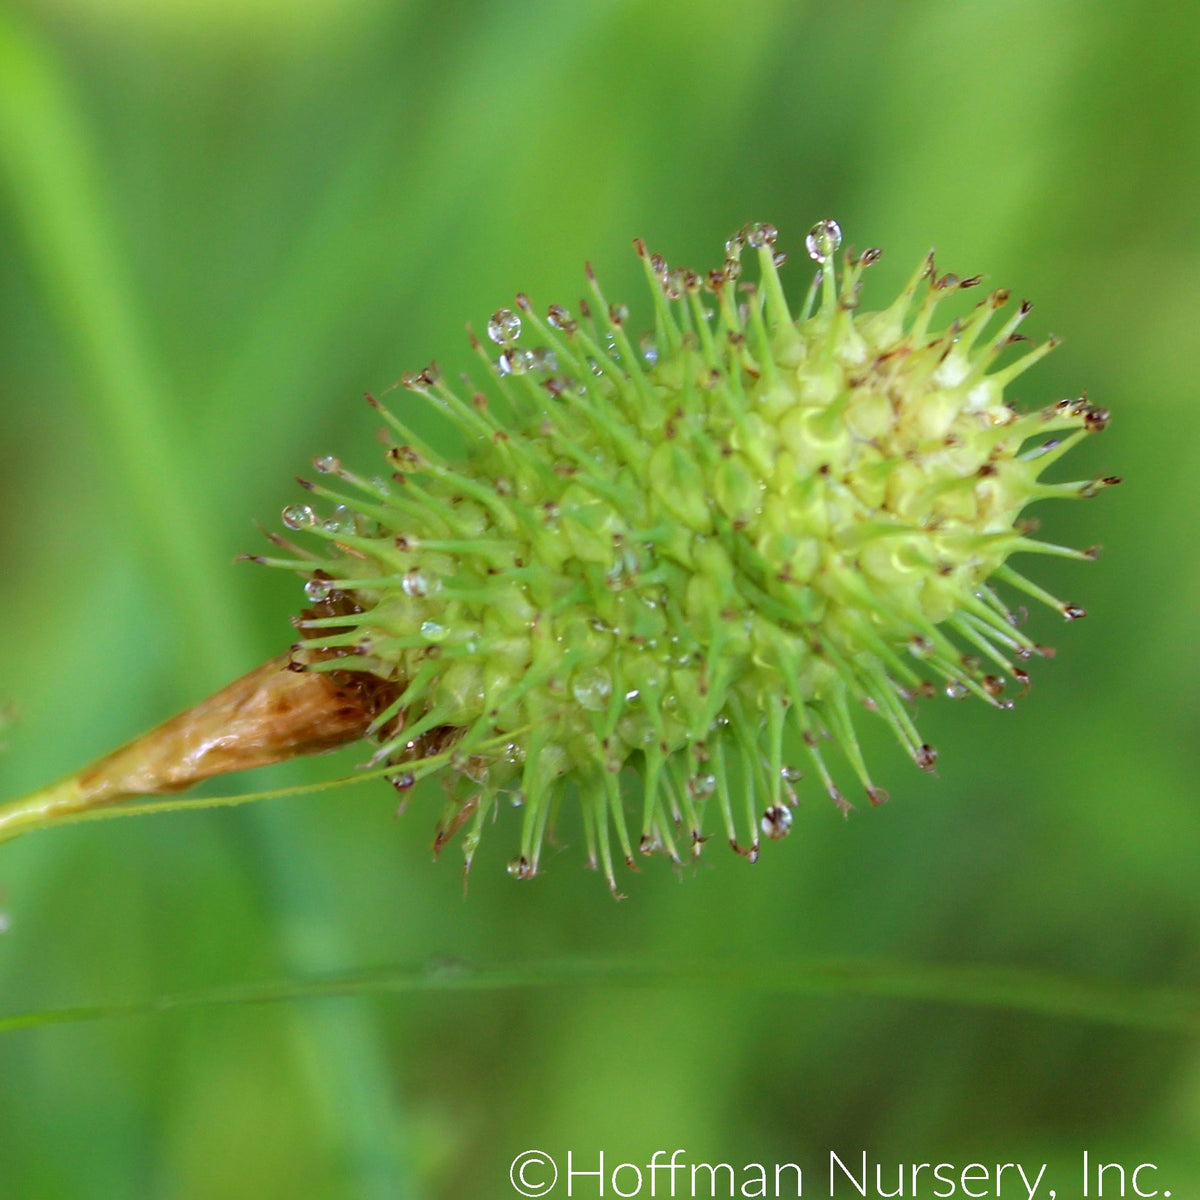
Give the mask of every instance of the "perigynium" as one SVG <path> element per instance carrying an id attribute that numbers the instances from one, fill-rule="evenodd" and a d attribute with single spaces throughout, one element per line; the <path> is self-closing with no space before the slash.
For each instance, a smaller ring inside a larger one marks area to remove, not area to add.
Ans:
<path id="1" fill-rule="evenodd" d="M 981 280 L 937 273 L 930 253 L 892 304 L 875 312 L 858 307 L 863 274 L 880 252 L 842 253 L 837 223 L 821 221 L 805 243 L 819 269 L 799 310 L 790 308 L 780 281 L 775 229 L 753 224 L 727 242 L 724 266 L 705 275 L 674 267 L 636 242 L 654 301 L 653 332 L 638 336 L 625 306 L 607 302 L 589 266 L 587 299 L 541 311 L 524 295 L 489 319 L 477 381 L 452 386 L 435 364 L 402 380 L 413 401 L 433 404 L 465 437 L 469 451 L 455 462 L 415 435 L 400 405 L 371 401 L 383 419 L 387 474 L 361 476 L 331 457 L 316 459 L 309 502 L 286 508 L 282 522 L 302 538 L 270 537 L 286 554 L 256 560 L 303 573 L 306 602 L 290 653 L 47 794 L 37 819 L 0 809 L 0 836 L 132 795 L 172 791 L 209 775 L 368 737 L 397 790 L 436 770 L 446 785 L 436 847 L 462 830 L 467 866 L 498 804 L 521 807 L 520 849 L 509 868 L 520 879 L 537 875 L 544 842 L 562 805 L 580 804 L 590 860 L 616 889 L 615 860 L 660 853 L 677 862 L 700 852 L 714 807 L 730 845 L 754 861 L 761 839 L 787 835 L 799 793 L 813 785 L 848 810 L 834 771 L 854 776 L 871 805 L 884 802 L 854 733 L 863 712 L 885 722 L 919 768 L 932 769 L 937 756 L 914 726 L 914 701 L 941 691 L 1007 709 L 1029 687 L 1026 660 L 1049 653 L 1019 627 L 1011 597 L 1032 596 L 1073 620 L 1084 610 L 1056 599 L 1007 563 L 1015 553 L 1096 556 L 1036 539 L 1023 510 L 1037 499 L 1092 496 L 1116 479 L 1048 483 L 1042 475 L 1079 440 L 1105 427 L 1109 415 L 1083 397 L 1020 413 L 1005 400 L 1005 387 L 1053 347 L 1054 338 L 1002 359 L 1031 307 L 993 289 L 965 315 L 935 329 L 938 303 Z M 742 275 L 745 258 L 756 264 L 757 283 Z"/>

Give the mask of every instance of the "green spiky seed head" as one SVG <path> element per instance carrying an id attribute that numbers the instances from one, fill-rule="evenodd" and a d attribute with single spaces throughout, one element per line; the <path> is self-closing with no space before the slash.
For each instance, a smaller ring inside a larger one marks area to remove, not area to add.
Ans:
<path id="1" fill-rule="evenodd" d="M 937 755 L 913 726 L 911 700 L 942 690 L 1010 708 L 1005 690 L 1029 686 L 1023 662 L 1044 651 L 1023 632 L 991 580 L 1048 603 L 1069 619 L 1082 615 L 1006 565 L 1015 552 L 1095 556 L 1034 540 L 1021 512 L 1039 498 L 1090 496 L 1115 479 L 1044 483 L 1041 474 L 1078 440 L 1105 426 L 1108 414 L 1080 399 L 1021 414 L 1005 403 L 1005 386 L 1053 347 L 1052 339 L 998 366 L 1030 305 L 1000 317 L 1010 294 L 995 289 L 965 316 L 935 331 L 934 314 L 941 300 L 980 282 L 936 273 L 931 253 L 889 308 L 859 312 L 861 276 L 880 253 L 841 254 L 838 225 L 824 220 L 806 238 L 817 275 L 798 313 L 784 299 L 773 227 L 749 226 L 727 243 L 724 266 L 705 275 L 669 266 L 637 241 L 654 303 L 654 333 L 638 337 L 623 306 L 606 301 L 589 266 L 587 300 L 540 314 L 523 294 L 488 321 L 480 388 L 454 389 L 433 366 L 402 381 L 456 424 L 470 445 L 463 462 L 447 461 L 382 404 L 390 477 L 361 478 L 330 457 L 315 463 L 328 482 L 305 484 L 322 505 L 288 508 L 283 522 L 320 540 L 316 551 L 279 538 L 297 557 L 263 560 L 305 572 L 307 600 L 293 666 L 359 680 L 375 698 L 376 763 L 391 764 L 399 790 L 437 769 L 449 784 L 436 846 L 463 828 L 468 867 L 485 821 L 502 799 L 522 806 L 521 846 L 509 869 L 520 878 L 536 875 L 544 839 L 561 803 L 580 800 L 590 857 L 616 888 L 613 861 L 661 851 L 675 862 L 700 851 L 706 809 L 716 807 L 731 845 L 749 858 L 790 829 L 801 769 L 844 810 L 822 745 L 831 740 L 873 805 L 885 800 L 858 748 L 854 716 L 865 708 L 887 723 L 917 766 L 931 770 Z M 743 278 L 745 259 L 757 265 L 757 284 Z"/>

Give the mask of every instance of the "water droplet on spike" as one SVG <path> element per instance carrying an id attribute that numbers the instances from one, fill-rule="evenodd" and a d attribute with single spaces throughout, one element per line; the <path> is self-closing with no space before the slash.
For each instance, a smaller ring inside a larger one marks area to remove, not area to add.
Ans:
<path id="1" fill-rule="evenodd" d="M 300 504 L 293 504 L 283 510 L 281 517 L 283 524 L 292 530 L 312 529 L 317 523 L 317 517 L 311 506 Z"/>
<path id="2" fill-rule="evenodd" d="M 322 522 L 322 528 L 325 533 L 335 535 L 340 533 L 353 531 L 354 526 L 353 515 L 348 507 L 344 505 L 337 505 L 331 517 Z"/>
<path id="3" fill-rule="evenodd" d="M 522 323 L 520 317 L 510 309 L 503 308 L 494 312 L 487 325 L 487 334 L 490 340 L 497 345 L 508 346 L 518 338 L 522 327 Z"/>
<path id="4" fill-rule="evenodd" d="M 317 578 L 312 578 L 305 584 L 304 591 L 307 598 L 315 603 L 326 600 L 333 589 L 331 581 Z"/>
<path id="5" fill-rule="evenodd" d="M 765 836 L 772 840 L 779 840 L 787 836 L 794 820 L 792 810 L 786 806 L 777 804 L 767 808 L 761 820 L 761 828 Z"/>
<path id="6" fill-rule="evenodd" d="M 531 879 L 535 876 L 536 872 L 532 864 L 522 855 L 511 860 L 507 865 L 507 873 L 514 878 L 521 880 Z"/>
<path id="7" fill-rule="evenodd" d="M 808 234 L 805 241 L 807 251 L 813 260 L 823 265 L 828 264 L 841 246 L 842 240 L 842 232 L 837 222 L 830 218 L 817 223 Z"/>
<path id="8" fill-rule="evenodd" d="M 590 711 L 602 711 L 606 706 L 611 694 L 611 679 L 608 672 L 597 666 L 579 671 L 572 681 L 572 693 L 581 707 Z"/>
<path id="9" fill-rule="evenodd" d="M 536 362 L 532 351 L 510 348 L 499 356 L 496 364 L 498 372 L 501 376 L 516 375 L 523 375 L 535 366 Z"/>
<path id="10" fill-rule="evenodd" d="M 427 575 L 419 568 L 413 568 L 404 575 L 402 582 L 402 589 L 406 595 L 417 598 L 424 597 L 431 593 L 440 590 L 440 581 Z"/>
<path id="11" fill-rule="evenodd" d="M 756 249 L 772 245 L 777 241 L 778 231 L 772 225 L 763 223 L 751 226 L 747 232 L 747 242 L 749 246 Z"/>
<path id="12" fill-rule="evenodd" d="M 968 694 L 968 689 L 962 681 L 958 680 L 950 680 L 945 687 L 945 694 L 951 699 L 960 699 L 964 697 Z"/>
<path id="13" fill-rule="evenodd" d="M 316 471 L 323 474 L 332 473 L 336 473 L 341 467 L 340 461 L 337 457 L 330 455 L 315 458 L 313 464 Z"/>
<path id="14" fill-rule="evenodd" d="M 436 642 L 443 640 L 447 633 L 445 626 L 433 620 L 424 621 L 419 629 L 421 634 L 427 641 Z"/>

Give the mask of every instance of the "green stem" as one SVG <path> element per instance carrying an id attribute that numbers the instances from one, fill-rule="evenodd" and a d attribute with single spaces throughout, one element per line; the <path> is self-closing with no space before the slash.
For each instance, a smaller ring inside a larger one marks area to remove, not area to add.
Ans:
<path id="1" fill-rule="evenodd" d="M 0 844 L 27 832 L 31 832 L 84 811 L 90 806 L 79 784 L 78 776 L 72 776 L 0 806 Z"/>
<path id="2" fill-rule="evenodd" d="M 858 995 L 892 1000 L 940 1003 L 971 1008 L 995 1008 L 1142 1030 L 1195 1037 L 1200 1031 L 1200 993 L 1182 988 L 1131 988 L 1011 967 L 860 960 L 772 962 L 667 962 L 565 958 L 556 961 L 476 967 L 466 964 L 406 964 L 381 969 L 221 986 L 114 1004 L 70 1006 L 0 1015 L 0 1034 L 25 1028 L 208 1007 L 291 1002 L 326 998 L 409 994 L 425 992 L 540 990 L 552 988 L 627 987 L 735 989 L 740 993 L 766 992 L 797 995 Z"/>

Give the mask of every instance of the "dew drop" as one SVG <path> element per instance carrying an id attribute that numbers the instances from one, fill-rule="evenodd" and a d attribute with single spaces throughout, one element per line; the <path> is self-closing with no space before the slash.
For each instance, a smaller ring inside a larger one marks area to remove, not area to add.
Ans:
<path id="1" fill-rule="evenodd" d="M 842 244 L 842 232 L 837 222 L 831 219 L 827 219 L 818 222 L 807 235 L 805 243 L 807 251 L 813 260 L 823 265 L 830 262 Z"/>
<path id="2" fill-rule="evenodd" d="M 914 756 L 916 763 L 922 770 L 931 771 L 936 764 L 938 755 L 936 749 L 928 744 L 924 744 L 917 749 Z"/>
<path id="3" fill-rule="evenodd" d="M 717 780 L 714 774 L 692 776 L 688 782 L 688 788 L 691 795 L 695 798 L 700 799 L 710 796 L 715 792 L 717 785 Z"/>
<path id="4" fill-rule="evenodd" d="M 330 455 L 314 458 L 313 464 L 316 471 L 323 474 L 336 473 L 341 467 L 340 461 L 337 457 Z"/>
<path id="5" fill-rule="evenodd" d="M 322 528 L 324 532 L 335 535 L 344 532 L 353 531 L 353 516 L 349 508 L 344 505 L 338 505 L 331 517 L 322 523 Z"/>
<path id="6" fill-rule="evenodd" d="M 431 620 L 424 621 L 420 628 L 421 635 L 427 640 L 433 642 L 438 642 L 444 639 L 447 633 L 446 627 L 438 622 Z"/>
<path id="7" fill-rule="evenodd" d="M 598 667 L 578 671 L 572 682 L 572 692 L 577 703 L 584 709 L 590 711 L 600 711 L 605 708 L 611 694 L 611 678 L 608 672 Z"/>
<path id="8" fill-rule="evenodd" d="M 533 879 L 537 871 L 525 856 L 519 856 L 509 861 L 506 868 L 509 875 L 516 879 L 523 880 Z"/>
<path id="9" fill-rule="evenodd" d="M 319 602 L 327 600 L 333 588 L 331 582 L 324 579 L 312 578 L 304 586 L 305 595 L 310 601 Z"/>
<path id="10" fill-rule="evenodd" d="M 1087 611 L 1083 607 L 1076 605 L 1068 604 L 1063 607 L 1062 612 L 1065 619 L 1071 621 L 1081 619 L 1087 616 Z"/>
<path id="11" fill-rule="evenodd" d="M 763 223 L 751 226 L 747 232 L 747 242 L 749 246 L 756 249 L 774 245 L 778 236 L 778 230 L 771 225 Z"/>
<path id="12" fill-rule="evenodd" d="M 415 786 L 416 780 L 415 775 L 409 771 L 401 774 L 390 776 L 389 781 L 398 792 L 403 792 L 409 790 Z"/>
<path id="13" fill-rule="evenodd" d="M 403 578 L 401 586 L 406 595 L 417 598 L 424 597 L 431 593 L 440 590 L 440 581 L 426 574 L 419 568 L 415 568 L 409 570 Z"/>
<path id="14" fill-rule="evenodd" d="M 525 374 L 536 366 L 536 361 L 532 351 L 510 347 L 501 354 L 497 361 L 497 369 L 502 376 Z"/>
<path id="15" fill-rule="evenodd" d="M 945 694 L 951 699 L 960 699 L 966 696 L 969 690 L 963 682 L 959 680 L 950 680 L 945 687 Z"/>
<path id="16" fill-rule="evenodd" d="M 497 345 L 508 346 L 516 340 L 521 332 L 522 324 L 520 317 L 510 309 L 502 308 L 494 312 L 487 325 L 487 334 L 490 340 Z"/>
<path id="17" fill-rule="evenodd" d="M 557 356 L 551 348 L 538 348 L 530 352 L 532 365 L 534 369 L 545 372 L 550 372 L 556 370 L 558 366 Z"/>
<path id="18" fill-rule="evenodd" d="M 793 814 L 791 809 L 784 805 L 776 804 L 767 808 L 761 820 L 761 828 L 765 836 L 772 840 L 779 840 L 787 836 L 793 824 Z"/>
<path id="19" fill-rule="evenodd" d="M 649 366 L 653 366 L 657 364 L 659 355 L 657 346 L 652 334 L 644 334 L 640 342 L 640 347 L 644 361 Z"/>
<path id="20" fill-rule="evenodd" d="M 311 506 L 303 504 L 293 504 L 283 510 L 281 517 L 283 524 L 292 530 L 312 529 L 317 523 L 317 517 Z"/>

